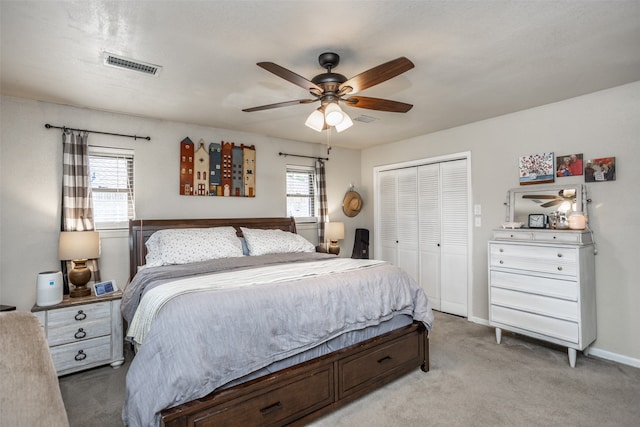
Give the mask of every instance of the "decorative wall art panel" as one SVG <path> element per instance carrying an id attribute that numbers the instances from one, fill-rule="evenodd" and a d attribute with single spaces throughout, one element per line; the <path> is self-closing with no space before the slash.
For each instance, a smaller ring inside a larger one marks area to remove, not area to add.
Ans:
<path id="1" fill-rule="evenodd" d="M 519 177 L 520 185 L 550 183 L 554 182 L 555 175 L 554 152 L 542 153 L 525 156 L 519 158 Z"/>
<path id="2" fill-rule="evenodd" d="M 256 152 L 254 146 L 237 145 L 233 142 L 207 143 L 202 139 L 195 145 L 188 136 L 180 142 L 180 195 L 235 197 L 255 197 L 255 180 Z"/>

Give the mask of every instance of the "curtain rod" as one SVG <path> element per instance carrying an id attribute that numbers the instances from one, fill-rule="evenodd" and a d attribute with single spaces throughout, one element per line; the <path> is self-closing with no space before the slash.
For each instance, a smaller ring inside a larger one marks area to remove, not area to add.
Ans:
<path id="1" fill-rule="evenodd" d="M 57 129 L 61 129 L 64 131 L 68 130 L 72 131 L 76 131 L 92 133 L 116 136 L 132 138 L 135 140 L 140 139 L 144 139 L 150 142 L 151 138 L 149 136 L 145 137 L 134 135 L 119 134 L 115 133 L 97 131 L 82 129 L 70 128 L 65 126 L 61 127 L 52 125 L 47 123 L 43 126 L 48 129 L 54 128 Z"/>
<path id="2" fill-rule="evenodd" d="M 281 156 L 286 156 L 284 157 L 290 156 L 294 157 L 307 158 L 319 160 L 323 160 L 327 161 L 330 159 L 329 158 L 309 156 L 304 155 L 288 154 L 290 153 L 279 152 L 278 154 Z"/>

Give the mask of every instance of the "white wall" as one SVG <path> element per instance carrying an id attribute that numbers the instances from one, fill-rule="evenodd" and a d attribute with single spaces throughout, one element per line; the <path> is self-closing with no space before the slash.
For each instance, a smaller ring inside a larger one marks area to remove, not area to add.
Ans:
<path id="1" fill-rule="evenodd" d="M 0 303 L 14 305 L 23 310 L 29 310 L 35 302 L 35 283 L 38 272 L 58 269 L 57 244 L 60 225 L 60 198 L 62 149 L 60 131 L 44 128 L 45 124 L 145 136 L 152 136 L 150 141 L 89 134 L 89 144 L 135 149 L 136 218 L 205 218 L 286 216 L 285 171 L 287 163 L 313 165 L 313 160 L 278 156 L 279 151 L 295 154 L 327 157 L 326 146 L 292 141 L 233 131 L 108 113 L 10 97 L 1 97 L 0 101 L 1 113 L 1 132 L 0 265 Z M 256 146 L 257 155 L 256 174 L 256 198 L 191 197 L 179 195 L 179 143 L 186 135 L 196 142 L 203 137 L 207 142 L 228 141 Z M 341 256 L 350 256 L 353 245 L 353 230 L 362 224 L 362 216 L 347 218 L 342 211 L 342 199 L 350 184 L 360 185 L 360 150 L 333 148 L 326 164 L 329 215 L 331 220 L 345 222 L 346 230 Z M 126 283 L 129 266 L 127 232 L 101 232 L 102 254 L 100 259 L 102 279 L 113 279 L 122 284 Z M 301 226 L 301 234 L 310 239 L 315 239 L 317 232 Z"/>
<path id="2" fill-rule="evenodd" d="M 583 152 L 585 158 L 616 156 L 616 182 L 588 183 L 588 195 L 593 201 L 589 207 L 590 225 L 594 231 L 598 247 L 596 259 L 597 293 L 597 339 L 594 353 L 640 367 L 640 333 L 636 330 L 640 322 L 640 311 L 637 306 L 640 299 L 640 260 L 638 246 L 640 239 L 640 199 L 637 188 L 640 182 L 640 82 L 631 84 L 415 138 L 364 150 L 362 154 L 362 179 L 364 196 L 372 203 L 373 167 L 382 165 L 467 151 L 472 151 L 472 180 L 473 202 L 482 206 L 482 226 L 473 230 L 473 303 L 470 309 L 470 319 L 485 323 L 488 317 L 487 274 L 487 244 L 492 229 L 504 222 L 507 189 L 518 187 L 518 157 L 539 152 L 554 152 L 558 155 Z M 363 213 L 368 227 L 373 231 L 373 208 L 368 208 Z M 556 183 L 583 182 L 583 177 L 557 178 Z"/>

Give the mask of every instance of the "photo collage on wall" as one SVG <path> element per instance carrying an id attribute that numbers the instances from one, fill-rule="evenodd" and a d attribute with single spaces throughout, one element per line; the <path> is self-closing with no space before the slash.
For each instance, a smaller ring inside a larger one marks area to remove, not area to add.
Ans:
<path id="1" fill-rule="evenodd" d="M 576 153 L 556 156 L 554 161 L 554 152 L 542 153 L 519 157 L 519 180 L 521 185 L 548 183 L 554 182 L 556 178 L 561 178 L 573 176 L 584 176 L 584 182 L 596 182 L 613 181 L 616 179 L 615 168 L 615 157 L 607 157 L 590 159 L 585 161 L 582 153 Z"/>
<path id="2" fill-rule="evenodd" d="M 256 153 L 255 146 L 238 145 L 233 142 L 206 143 L 203 138 L 199 140 L 198 144 L 194 144 L 190 138 L 186 137 L 180 143 L 180 185 L 179 194 L 193 196 L 246 197 L 255 197 L 256 182 L 255 178 L 256 166 Z"/>

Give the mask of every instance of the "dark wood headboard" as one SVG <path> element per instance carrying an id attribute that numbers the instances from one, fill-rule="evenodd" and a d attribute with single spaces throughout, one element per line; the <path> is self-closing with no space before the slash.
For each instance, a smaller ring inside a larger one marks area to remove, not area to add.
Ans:
<path id="1" fill-rule="evenodd" d="M 165 229 L 190 228 L 204 228 L 226 226 L 232 226 L 236 228 L 238 236 L 241 236 L 240 227 L 266 229 L 279 229 L 291 232 L 296 234 L 296 225 L 293 217 L 278 217 L 274 218 L 239 218 L 223 219 L 219 218 L 207 219 L 152 219 L 146 220 L 142 219 L 129 221 L 130 274 L 129 279 L 133 278 L 139 267 L 145 264 L 146 260 L 146 248 L 145 244 L 147 240 L 154 232 Z"/>

